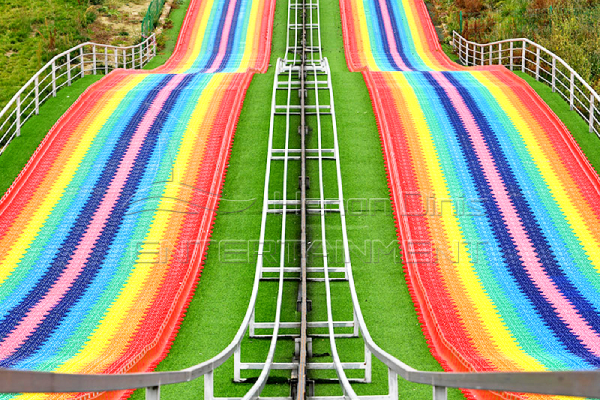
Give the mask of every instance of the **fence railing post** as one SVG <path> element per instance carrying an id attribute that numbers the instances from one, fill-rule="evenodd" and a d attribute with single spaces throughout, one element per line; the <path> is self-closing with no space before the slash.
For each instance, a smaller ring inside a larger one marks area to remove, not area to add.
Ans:
<path id="1" fill-rule="evenodd" d="M 514 42 L 511 41 L 510 44 L 510 70 L 513 71 L 514 67 L 514 63 L 513 59 L 514 53 Z"/>
<path id="2" fill-rule="evenodd" d="M 555 92 L 556 90 L 556 57 L 553 56 L 552 61 L 552 92 Z"/>
<path id="3" fill-rule="evenodd" d="M 104 59 L 104 63 L 105 75 L 109 74 L 108 73 L 108 47 L 105 46 L 104 49 L 104 55 L 105 55 Z"/>
<path id="4" fill-rule="evenodd" d="M 233 381 L 236 382 L 241 382 L 241 370 L 240 366 L 241 362 L 241 345 L 237 345 L 234 351 L 234 376 Z"/>
<path id="5" fill-rule="evenodd" d="M 118 69 L 118 52 L 117 48 L 113 48 L 114 54 L 114 60 L 115 64 L 114 69 Z"/>
<path id="6" fill-rule="evenodd" d="M 433 400 L 447 400 L 447 387 L 433 386 Z"/>
<path id="7" fill-rule="evenodd" d="M 94 45 L 92 46 L 93 60 L 93 74 L 96 75 L 97 73 L 97 69 L 96 52 L 96 45 Z"/>
<path id="8" fill-rule="evenodd" d="M 487 47 L 489 47 L 489 53 L 490 51 L 489 58 L 489 65 L 491 66 L 493 63 L 493 45 L 491 44 Z"/>
<path id="9" fill-rule="evenodd" d="M 124 68 L 127 69 L 127 54 L 126 49 L 123 49 L 123 54 Z"/>
<path id="10" fill-rule="evenodd" d="M 83 47 L 80 47 L 80 58 L 81 76 L 83 79 L 85 72 L 84 58 Z"/>
<path id="11" fill-rule="evenodd" d="M 574 82 L 574 74 L 571 70 L 570 81 L 570 109 L 573 110 L 574 108 L 575 87 Z"/>
<path id="12" fill-rule="evenodd" d="M 469 65 L 476 65 L 476 47 L 474 43 L 472 49 L 469 50 L 472 51 L 472 63 Z"/>
<path id="13" fill-rule="evenodd" d="M 484 57 L 484 47 L 482 44 L 480 47 L 481 64 L 483 66 L 485 64 Z"/>
<path id="14" fill-rule="evenodd" d="M 204 374 L 204 400 L 213 400 L 214 398 L 214 377 L 213 375 L 214 371 L 211 371 Z"/>
<path id="15" fill-rule="evenodd" d="M 372 354 L 365 343 L 364 349 L 365 359 L 364 364 L 365 362 L 365 382 L 367 383 L 371 383 L 372 379 Z"/>
<path id="16" fill-rule="evenodd" d="M 66 63 L 67 69 L 67 85 L 70 86 L 71 86 L 71 67 L 70 69 L 71 61 L 71 56 L 69 51 L 67 54 L 67 59 Z"/>
<path id="17" fill-rule="evenodd" d="M 499 43 L 498 60 L 498 65 L 502 65 L 502 43 Z"/>
<path id="18" fill-rule="evenodd" d="M 589 132 L 592 133 L 593 131 L 594 120 L 595 100 L 593 93 L 591 93 L 590 95 L 590 99 L 589 118 Z"/>
<path id="19" fill-rule="evenodd" d="M 154 386 L 152 387 L 147 387 L 146 390 L 146 397 L 145 395 L 146 400 L 159 400 L 160 398 L 160 386 Z"/>
<path id="20" fill-rule="evenodd" d="M 392 371 L 392 369 L 388 368 L 388 376 L 389 398 L 392 399 L 397 399 L 399 394 L 398 391 L 398 377 L 396 372 Z"/>
<path id="21" fill-rule="evenodd" d="M 21 118 L 21 96 L 20 93 L 17 97 L 16 102 L 16 136 L 20 136 Z"/>
<path id="22" fill-rule="evenodd" d="M 526 71 L 526 43 L 527 42 L 523 41 L 522 52 L 522 72 L 525 73 Z"/>
<path id="23" fill-rule="evenodd" d="M 34 88 L 35 96 L 34 102 L 35 100 L 35 114 L 38 115 L 39 115 L 39 75 L 36 75 L 35 78 L 34 83 L 35 87 Z"/>
<path id="24" fill-rule="evenodd" d="M 56 97 L 56 63 L 54 58 L 52 61 L 52 96 L 55 97 Z"/>
<path id="25" fill-rule="evenodd" d="M 536 47 L 536 80 L 540 81 L 540 71 L 541 63 L 540 48 L 538 47 Z"/>

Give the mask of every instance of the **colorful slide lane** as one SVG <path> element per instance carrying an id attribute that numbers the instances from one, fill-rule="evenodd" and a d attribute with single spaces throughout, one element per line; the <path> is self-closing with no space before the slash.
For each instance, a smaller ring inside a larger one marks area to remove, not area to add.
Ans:
<path id="1" fill-rule="evenodd" d="M 65 372 L 120 373 L 152 370 L 166 355 L 198 281 L 211 232 L 237 119 L 253 73 L 267 71 L 269 58 L 275 0 L 192 0 L 173 56 L 165 66 L 153 71 L 116 70 L 89 88 L 51 130 L 0 203 L 0 346 L 0 367 Z M 87 395 L 6 395 L 2 398 L 121 397 L 127 393 Z"/>
<path id="2" fill-rule="evenodd" d="M 431 350 L 447 371 L 479 371 L 592 369 L 600 367 L 600 207 L 600 180 L 563 124 L 527 84 L 503 67 L 464 68 L 451 62 L 442 51 L 422 0 L 340 0 L 347 62 L 351 70 L 362 71 L 372 99 L 379 127 L 408 283 Z M 465 391 L 472 398 L 537 398 L 543 396 Z"/>

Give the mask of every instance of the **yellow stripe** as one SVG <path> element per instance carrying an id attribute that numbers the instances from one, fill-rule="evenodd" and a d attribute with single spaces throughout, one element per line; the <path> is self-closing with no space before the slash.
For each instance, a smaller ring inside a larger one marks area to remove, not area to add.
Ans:
<path id="1" fill-rule="evenodd" d="M 432 61 L 425 48 L 426 38 L 424 37 L 421 29 L 422 27 L 421 21 L 416 18 L 418 14 L 413 13 L 413 4 L 414 0 L 403 0 L 402 2 L 404 10 L 406 14 L 407 20 L 416 50 L 419 56 L 428 67 L 434 70 L 439 69 Z"/>
<path id="2" fill-rule="evenodd" d="M 243 56 L 238 71 L 245 71 L 249 68 L 256 67 L 250 64 L 252 60 L 252 56 L 256 56 L 256 52 L 259 48 L 255 46 L 255 33 L 257 26 L 261 21 L 261 16 L 258 15 L 258 11 L 259 7 L 263 0 L 253 0 L 252 3 L 251 14 L 249 20 L 249 24 L 246 36 L 246 43 Z M 257 35 L 256 39 L 263 39 Z M 260 45 L 260 42 L 257 43 Z"/>
<path id="3" fill-rule="evenodd" d="M 455 269 L 461 281 L 465 295 L 483 323 L 482 328 L 486 331 L 498 353 L 503 355 L 514 364 L 518 365 L 527 370 L 540 370 L 544 369 L 543 365 L 523 351 L 502 320 L 491 300 L 479 283 L 470 255 L 466 258 L 463 250 L 461 254 L 454 243 L 463 243 L 464 239 L 459 224 L 458 217 L 453 213 L 442 213 L 441 220 L 446 238 L 446 243 L 450 250 L 450 258 L 457 261 L 449 266 L 441 266 Z M 411 86 L 402 73 L 394 73 L 396 81 L 407 101 L 403 106 L 408 107 L 413 118 L 418 139 L 423 153 L 431 183 L 437 198 L 450 199 L 450 194 L 446 185 L 442 168 L 438 161 L 439 157 L 436 150 L 425 115 L 420 106 L 419 101 Z M 491 343 L 476 343 L 477 348 L 489 347 Z M 495 358 L 495 365 L 502 364 L 501 360 Z"/>
<path id="4" fill-rule="evenodd" d="M 181 65 L 174 69 L 171 73 L 184 73 L 189 70 L 200 55 L 202 50 L 206 51 L 206 49 L 202 49 L 203 40 L 207 32 L 207 28 L 210 18 L 212 10 L 214 4 L 214 0 L 205 0 L 207 3 L 204 9 L 199 16 L 200 20 L 199 26 L 197 30 L 197 37 L 193 38 L 192 37 L 193 45 L 192 49 L 187 51 L 185 58 Z M 192 26 L 196 24 L 196 20 Z"/>
<path id="5" fill-rule="evenodd" d="M 357 20 L 358 24 L 354 24 L 360 27 L 359 28 L 360 36 L 357 41 L 362 43 L 363 47 L 363 51 L 359 54 L 365 57 L 366 67 L 373 70 L 378 70 L 379 68 L 376 62 L 373 57 L 373 53 L 369 35 L 369 31 L 367 26 L 365 10 L 363 0 L 356 0 L 356 7 L 358 16 Z"/>
<path id="6" fill-rule="evenodd" d="M 147 257 L 140 256 L 127 281 L 124 286 L 128 290 L 122 290 L 106 313 L 100 324 L 90 337 L 85 346 L 78 355 L 69 360 L 55 371 L 60 372 L 71 372 L 80 371 L 90 365 L 97 371 L 106 368 L 116 359 L 121 356 L 127 343 L 115 342 L 114 338 L 119 333 L 129 337 L 124 331 L 127 327 L 134 329 L 132 320 L 136 321 L 137 326 L 137 319 L 131 318 L 138 302 L 136 300 L 140 294 L 149 289 L 145 287 L 145 283 L 153 272 L 149 266 Z M 179 153 L 174 164 L 173 171 L 184 170 L 193 156 L 192 151 L 196 140 L 205 139 L 207 135 L 198 135 L 204 125 L 207 112 L 214 105 L 209 100 L 214 98 L 214 94 L 222 83 L 224 76 L 217 73 L 209 83 L 198 100 L 193 113 L 182 140 Z M 169 213 L 155 212 L 150 229 L 144 241 L 155 242 L 162 238 L 169 219 Z M 166 187 L 158 209 L 167 209 L 171 198 L 176 197 L 181 186 L 173 184 Z M 141 251 L 155 251 L 155 245 L 143 245 Z M 138 314 L 143 314 L 143 310 L 137 310 Z"/>
<path id="7" fill-rule="evenodd" d="M 530 118 L 524 118 L 523 114 L 518 110 L 504 93 L 502 89 L 489 80 L 484 73 L 475 71 L 471 74 L 487 88 L 514 125 L 526 146 L 528 151 L 539 171 L 552 196 L 564 215 L 566 220 L 569 224 L 574 235 L 578 238 L 581 245 L 589 256 L 596 254 L 600 251 L 600 243 L 588 226 L 587 222 L 577 208 L 566 187 L 553 166 L 553 161 L 548 158 L 541 147 L 533 132 L 541 132 L 542 128 Z M 600 272 L 600 260 L 596 257 L 589 257 L 596 271 Z"/>

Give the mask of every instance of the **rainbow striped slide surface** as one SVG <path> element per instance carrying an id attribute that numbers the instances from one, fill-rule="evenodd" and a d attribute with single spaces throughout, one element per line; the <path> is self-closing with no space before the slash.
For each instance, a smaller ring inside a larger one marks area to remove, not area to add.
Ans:
<path id="1" fill-rule="evenodd" d="M 592 369 L 600 367 L 600 213 L 600 180 L 563 124 L 527 84 L 501 66 L 466 69 L 449 61 L 442 51 L 422 0 L 340 0 L 347 62 L 352 71 L 362 71 L 371 94 L 380 132 L 408 281 L 430 348 L 445 369 L 455 371 L 478 371 Z M 543 396 L 467 391 L 469 398 L 535 398 Z"/>
<path id="2" fill-rule="evenodd" d="M 150 370 L 165 357 L 200 275 L 201 266 L 207 247 L 235 127 L 244 96 L 253 74 L 268 69 L 275 0 L 192 0 L 174 54 L 165 66 L 151 72 L 116 70 L 89 88 L 51 130 L 0 203 L 0 354 L 0 367 L 65 372 L 118 373 Z M 29 398 L 25 395 L 6 395 L 2 398 Z M 120 397 L 128 393 L 112 393 L 104 397 Z M 68 395 L 67 397 L 96 397 L 97 395 Z"/>

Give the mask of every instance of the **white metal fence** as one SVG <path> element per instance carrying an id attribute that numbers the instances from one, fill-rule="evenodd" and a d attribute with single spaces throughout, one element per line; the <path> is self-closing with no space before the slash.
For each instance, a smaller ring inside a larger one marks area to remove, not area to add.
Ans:
<path id="1" fill-rule="evenodd" d="M 72 82 L 88 74 L 107 73 L 112 70 L 119 68 L 141 68 L 156 55 L 156 40 L 154 34 L 137 45 L 126 47 L 118 47 L 102 44 L 86 42 L 57 55 L 36 73 L 11 99 L 0 113 L 0 155 L 5 151 L 6 147 L 15 136 L 19 136 L 23 125 L 31 116 L 39 114 L 40 105 L 50 97 L 55 97 L 58 90 L 65 86 L 70 86 Z"/>
<path id="2" fill-rule="evenodd" d="M 512 70 L 516 69 L 529 74 L 537 80 L 545 83 L 552 87 L 553 92 L 558 92 L 570 105 L 571 110 L 575 110 L 589 125 L 589 132 L 593 132 L 600 137 L 600 95 L 571 67 L 561 58 L 537 43 L 525 38 L 510 39 L 484 44 L 468 41 L 454 30 L 452 44 L 462 63 L 467 66 L 486 65 L 504 65 Z"/>

